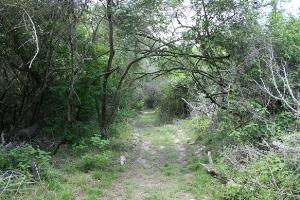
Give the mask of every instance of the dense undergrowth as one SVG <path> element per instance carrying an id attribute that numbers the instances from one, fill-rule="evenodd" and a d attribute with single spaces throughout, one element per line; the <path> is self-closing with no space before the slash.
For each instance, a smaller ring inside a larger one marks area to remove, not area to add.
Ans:
<path id="1" fill-rule="evenodd" d="M 121 166 L 119 161 L 120 155 L 127 151 L 133 150 L 131 146 L 133 141 L 132 128 L 130 124 L 130 119 L 134 116 L 134 112 L 128 113 L 119 116 L 120 121 L 113 124 L 111 130 L 114 134 L 110 139 L 104 139 L 97 134 L 86 137 L 71 145 L 62 145 L 57 154 L 53 156 L 37 147 L 27 144 L 20 145 L 11 149 L 1 148 L 0 155 L 0 167 L 2 174 L 0 178 L 0 186 L 1 190 L 0 195 L 1 199 L 39 199 L 44 200 L 49 199 L 66 200 L 78 198 L 83 199 L 96 199 L 103 194 L 103 189 L 111 184 L 118 174 L 126 169 L 126 165 Z M 91 133 L 97 131 L 90 129 Z"/>
<path id="2" fill-rule="evenodd" d="M 299 171 L 299 156 L 296 151 L 291 151 L 287 150 L 283 152 L 278 149 L 272 147 L 271 140 L 278 140 L 293 147 L 299 146 L 299 141 L 290 138 L 299 136 L 299 132 L 290 132 L 288 128 L 293 127 L 295 121 L 291 119 L 289 113 L 282 113 L 278 116 L 281 122 L 289 122 L 280 124 L 276 123 L 275 132 L 271 137 L 254 141 L 252 137 L 241 137 L 237 139 L 238 133 L 245 135 L 248 134 L 261 134 L 261 131 L 274 124 L 256 124 L 252 122 L 236 130 L 227 122 L 217 128 L 213 127 L 213 122 L 211 117 L 203 116 L 199 116 L 191 120 L 187 120 L 186 129 L 191 131 L 197 135 L 198 140 L 197 144 L 200 144 L 202 148 L 202 157 L 193 161 L 193 168 L 197 170 L 195 185 L 195 192 L 200 198 L 209 195 L 211 199 L 269 199 L 299 199 L 300 174 Z M 206 155 L 206 151 L 211 151 L 213 156 L 214 168 L 220 173 L 216 176 L 212 176 L 198 163 L 208 163 L 208 159 Z"/>
<path id="3" fill-rule="evenodd" d="M 269 107 L 263 106 L 262 102 L 250 98 L 241 103 L 235 100 L 236 97 L 230 96 L 228 98 L 233 100 L 228 101 L 227 109 L 221 109 L 214 106 L 209 110 L 205 99 L 199 95 L 200 103 L 196 102 L 197 96 L 196 94 L 189 95 L 195 90 L 191 87 L 186 91 L 178 90 L 178 85 L 184 85 L 190 80 L 187 76 L 184 81 L 170 82 L 167 87 L 169 92 L 165 92 L 160 101 L 159 108 L 160 120 L 165 121 L 176 120 L 183 117 L 184 103 L 188 103 L 188 111 L 191 119 L 184 120 L 183 126 L 186 132 L 194 133 L 195 144 L 200 150 L 191 161 L 191 168 L 196 171 L 193 193 L 199 198 L 238 200 L 247 199 L 267 200 L 288 199 L 300 199 L 300 180 L 299 141 L 300 135 L 298 130 L 299 122 L 293 113 L 282 108 L 278 110 L 273 110 Z M 207 152 L 211 152 L 213 164 L 209 164 L 209 160 Z M 189 102 L 183 101 L 184 98 L 189 99 Z"/>

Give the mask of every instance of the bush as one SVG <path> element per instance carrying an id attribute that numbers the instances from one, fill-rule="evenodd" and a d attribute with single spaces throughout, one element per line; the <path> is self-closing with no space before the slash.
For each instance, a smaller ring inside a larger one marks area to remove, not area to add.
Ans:
<path id="1" fill-rule="evenodd" d="M 189 116 L 189 109 L 185 102 L 181 99 L 183 98 L 187 99 L 188 93 L 188 86 L 185 85 L 180 82 L 177 83 L 169 85 L 165 88 L 164 88 L 162 97 L 159 101 L 159 105 L 160 117 L 162 121 L 164 121 L 168 122 L 175 118 L 185 118 Z"/>
<path id="2" fill-rule="evenodd" d="M 197 136 L 197 140 L 203 140 L 208 137 L 209 131 L 209 129 L 208 131 L 211 121 L 212 120 L 208 117 L 204 116 L 198 116 L 197 118 L 193 119 L 191 125 L 190 123 L 190 128 L 192 128 L 194 132 Z"/>
<path id="3" fill-rule="evenodd" d="M 79 168 L 84 172 L 86 172 L 94 170 L 109 170 L 109 168 L 112 164 L 112 155 L 110 151 L 105 151 L 105 152 L 98 154 L 92 153 L 88 153 L 83 156 L 80 160 L 79 163 Z"/>
<path id="4" fill-rule="evenodd" d="M 17 194 L 19 190 L 27 189 L 31 186 L 30 184 L 36 180 L 40 181 L 41 179 L 46 180 L 52 180 L 58 177 L 57 173 L 54 172 L 50 166 L 49 161 L 50 157 L 49 154 L 37 148 L 35 148 L 30 145 L 27 145 L 19 147 L 10 150 L 0 147 L 0 188 L 2 196 L 5 200 L 7 194 L 7 200 L 12 198 L 11 194 Z"/>
<path id="5" fill-rule="evenodd" d="M 228 168 L 225 172 L 227 176 L 230 175 L 236 184 L 228 185 L 223 188 L 219 194 L 218 198 L 223 199 L 233 200 L 238 199 L 260 199 L 258 200 L 265 199 L 267 200 L 272 199 L 299 199 L 300 173 L 295 172 L 292 166 L 288 165 L 286 161 L 283 156 L 273 153 L 269 153 L 269 154 L 253 163 L 252 165 L 247 167 L 243 169 L 236 170 L 232 170 Z"/>
<path id="6" fill-rule="evenodd" d="M 108 148 L 110 144 L 110 140 L 104 139 L 103 139 L 98 135 L 93 135 L 95 136 L 91 137 L 91 141 L 90 139 L 92 145 L 100 149 L 104 149 Z"/>
<path id="7" fill-rule="evenodd" d="M 243 112 L 236 114 L 219 111 L 217 121 L 214 117 L 212 122 L 201 119 L 194 120 L 191 126 L 205 145 L 205 150 L 211 150 L 214 154 L 215 166 L 221 174 L 221 177 L 225 177 L 229 180 L 233 180 L 234 184 L 226 184 L 218 187 L 213 199 L 242 200 L 252 200 L 291 199 L 300 199 L 300 195 L 299 190 L 300 186 L 299 159 L 285 152 L 285 154 L 277 153 L 265 146 L 265 141 L 271 141 L 275 139 L 281 141 L 285 141 L 285 138 L 290 138 L 288 132 L 295 131 L 295 118 L 291 113 L 287 112 L 276 113 L 276 115 L 268 113 L 266 109 L 256 104 L 252 106 L 255 108 L 255 114 Z M 255 156 L 247 154 L 247 149 L 251 147 L 259 153 Z M 291 144 L 292 148 L 299 144 Z M 210 126 L 214 123 L 219 124 L 216 126 Z M 228 147 L 229 155 L 225 152 Z M 235 162 L 239 164 L 234 167 Z M 200 181 L 196 182 L 201 185 Z"/>
<path id="8" fill-rule="evenodd" d="M 284 134 L 289 130 L 293 130 L 293 127 L 295 127 L 295 118 L 292 113 L 288 112 L 282 112 L 275 115 L 270 114 L 266 109 L 266 108 L 256 103 L 248 102 L 249 109 L 253 109 L 253 113 L 244 111 L 240 108 L 242 110 L 236 110 L 236 113 L 232 113 L 224 111 L 219 111 L 216 115 L 218 119 L 213 119 L 213 124 L 218 124 L 217 127 L 213 127 L 212 134 L 208 137 L 211 137 L 209 142 L 213 144 L 217 139 L 221 139 L 223 143 L 223 146 L 237 145 L 242 144 L 251 144 L 258 145 L 265 140 L 266 141 L 272 138 L 280 136 Z"/>
<path id="9" fill-rule="evenodd" d="M 103 140 L 99 134 L 95 134 L 95 135 L 87 139 L 83 139 L 78 142 L 77 144 L 73 145 L 73 149 L 77 155 L 79 154 L 83 155 L 82 154 L 87 152 L 90 150 L 104 150 L 109 148 L 111 142 L 109 141 L 111 140 L 104 139 Z"/>
<path id="10" fill-rule="evenodd" d="M 41 175 L 45 175 L 49 167 L 49 163 L 50 155 L 47 153 L 37 148 L 34 148 L 30 145 L 26 145 L 14 149 L 12 150 L 8 150 L 1 148 L 0 151 L 0 169 L 3 171 L 11 170 L 15 170 L 25 172 L 29 172 L 33 175 L 35 173 L 34 168 L 34 164 L 37 164 L 40 170 Z"/>

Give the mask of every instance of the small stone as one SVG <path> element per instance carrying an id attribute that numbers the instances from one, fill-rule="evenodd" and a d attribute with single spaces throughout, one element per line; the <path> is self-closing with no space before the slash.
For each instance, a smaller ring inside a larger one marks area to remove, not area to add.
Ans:
<path id="1" fill-rule="evenodd" d="M 123 166 L 126 162 L 126 157 L 123 155 L 121 155 L 120 158 L 120 164 Z"/>

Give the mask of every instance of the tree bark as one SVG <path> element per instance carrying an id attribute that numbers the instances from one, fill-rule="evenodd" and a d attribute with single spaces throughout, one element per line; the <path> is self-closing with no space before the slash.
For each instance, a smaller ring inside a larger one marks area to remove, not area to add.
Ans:
<path id="1" fill-rule="evenodd" d="M 112 12 L 113 4 L 113 0 L 107 0 L 107 11 L 106 11 L 108 23 L 109 35 L 109 46 L 110 50 L 109 57 L 107 64 L 105 68 L 105 72 L 103 81 L 102 85 L 101 106 L 101 130 L 104 137 L 108 137 L 109 115 L 108 110 L 108 106 L 107 102 L 108 98 L 108 88 L 107 90 L 109 78 L 112 72 L 111 71 L 113 60 L 115 54 L 114 41 L 113 17 L 113 10 Z"/>

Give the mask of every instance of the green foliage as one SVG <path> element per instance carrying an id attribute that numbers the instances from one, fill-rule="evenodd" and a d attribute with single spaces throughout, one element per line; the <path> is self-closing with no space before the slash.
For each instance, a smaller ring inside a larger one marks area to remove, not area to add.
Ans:
<path id="1" fill-rule="evenodd" d="M 194 118 L 189 125 L 190 128 L 193 129 L 194 134 L 198 135 L 197 136 L 197 140 L 200 141 L 201 141 L 207 138 L 209 134 L 209 127 L 211 123 L 211 119 L 209 117 L 205 116 L 199 116 L 195 118 Z"/>
<path id="2" fill-rule="evenodd" d="M 128 109 L 133 107 L 128 107 L 125 109 L 121 110 L 116 114 L 114 122 L 111 124 L 110 129 L 111 139 L 118 138 L 125 136 L 131 135 L 132 131 L 132 127 L 130 123 L 137 113 L 136 110 L 132 109 Z M 121 140 L 120 143 L 121 146 L 123 144 Z M 126 139 L 124 139 L 125 144 L 126 143 Z"/>
<path id="3" fill-rule="evenodd" d="M 25 145 L 12 150 L 8 150 L 1 148 L 0 151 L 0 170 L 4 171 L 9 170 L 19 170 L 23 172 L 27 172 L 36 173 L 32 170 L 34 170 L 34 164 L 37 164 L 41 171 L 42 175 L 45 175 L 49 166 L 49 162 L 50 156 L 49 154 L 37 148 L 35 148 L 30 145 Z"/>
<path id="4" fill-rule="evenodd" d="M 93 135 L 95 136 L 91 137 L 91 144 L 101 150 L 104 149 L 108 148 L 108 147 L 110 144 L 110 140 L 104 139 L 103 139 L 98 135 Z"/>
<path id="5" fill-rule="evenodd" d="M 207 143 L 210 143 L 214 141 L 219 141 L 223 140 L 223 145 L 234 145 L 250 143 L 252 144 L 256 144 L 260 143 L 264 140 L 269 140 L 270 138 L 277 137 L 285 133 L 289 129 L 293 128 L 295 125 L 295 118 L 292 113 L 285 111 L 276 114 L 269 112 L 268 108 L 263 106 L 256 102 L 250 101 L 244 103 L 247 105 L 243 106 L 237 107 L 233 96 L 230 100 L 234 109 L 234 113 L 226 111 L 218 111 L 217 118 L 214 119 L 213 123 L 217 123 L 213 130 L 213 134 L 209 135 L 207 139 Z M 252 112 L 247 112 L 247 110 L 252 110 Z"/>
<path id="6" fill-rule="evenodd" d="M 11 199 L 12 195 L 16 195 L 16 191 L 30 189 L 28 182 L 39 181 L 49 181 L 56 180 L 59 176 L 51 167 L 49 162 L 50 158 L 49 154 L 43 151 L 38 148 L 35 148 L 30 145 L 26 145 L 24 146 L 18 147 L 12 150 L 8 150 L 0 147 L 0 169 L 1 173 L 7 173 L 7 175 L 1 174 L 0 181 L 1 194 L 0 195 L 1 199 Z"/>
<path id="7" fill-rule="evenodd" d="M 112 129 L 114 130 L 114 134 L 112 138 L 111 139 L 111 148 L 118 151 L 122 151 L 127 150 L 130 145 L 132 145 L 133 139 L 133 130 L 131 126 L 127 123 L 120 123 L 112 125 Z"/>
<path id="8" fill-rule="evenodd" d="M 98 100 L 101 93 L 101 77 L 103 74 L 103 69 L 107 61 L 107 56 L 102 54 L 106 51 L 103 45 L 97 44 L 89 48 L 87 53 L 91 55 L 92 59 L 86 62 L 86 64 L 79 72 L 78 77 L 73 86 L 74 91 L 70 91 L 70 80 L 66 79 L 70 75 L 68 71 L 63 72 L 62 77 L 56 80 L 55 84 L 51 85 L 49 89 L 51 93 L 47 101 L 48 106 L 52 107 L 47 114 L 47 116 L 44 120 L 44 134 L 54 133 L 56 136 L 64 137 L 73 142 L 78 141 L 81 137 L 90 136 L 99 132 L 99 128 L 96 122 L 97 118 Z M 66 110 L 68 110 L 68 105 L 70 108 L 69 112 L 72 122 L 72 123 L 66 122 L 67 118 Z M 68 56 L 70 52 L 66 52 L 66 55 L 60 55 L 63 57 Z M 81 29 L 79 30 L 83 31 L 85 30 Z"/>
<path id="9" fill-rule="evenodd" d="M 267 199 L 298 199 L 298 190 L 300 183 L 300 174 L 295 172 L 292 166 L 291 166 L 285 161 L 283 157 L 271 153 L 265 157 L 257 161 L 247 168 L 236 171 L 231 170 L 227 171 L 227 176 L 230 174 L 236 183 L 236 184 L 231 185 L 223 187 L 223 188 L 219 194 L 219 198 L 222 199 L 234 200 L 235 199 Z"/>
<path id="10" fill-rule="evenodd" d="M 300 27 L 299 29 L 300 22 L 297 18 L 292 16 L 290 17 L 286 17 L 284 13 L 280 11 L 276 10 L 275 10 L 270 14 L 269 19 L 269 29 L 276 47 L 276 52 L 279 56 L 289 60 L 294 61 L 298 60 L 299 56 L 300 56 L 299 51 L 296 44 L 299 44 L 300 40 Z"/>
<path id="11" fill-rule="evenodd" d="M 181 19 L 185 12 L 180 11 L 181 0 L 155 0 L 119 1 L 113 8 L 112 18 L 116 53 L 109 73 L 104 73 L 108 58 L 107 23 L 99 19 L 108 10 L 99 4 L 86 5 L 80 1 L 75 4 L 62 1 L 33 1 L 1 0 L 0 25 L 0 88 L 1 132 L 10 133 L 12 127 L 17 129 L 27 127 L 35 122 L 41 125 L 39 137 L 52 136 L 66 140 L 73 147 L 68 154 L 74 155 L 75 165 L 64 172 L 68 173 L 77 168 L 84 172 L 93 171 L 107 171 L 112 165 L 113 156 L 111 150 L 123 150 L 128 147 L 132 139 L 132 129 L 129 125 L 129 119 L 144 107 L 158 107 L 161 121 L 170 121 L 175 118 L 186 118 L 189 114 L 189 109 L 183 99 L 196 100 L 201 92 L 214 103 L 226 108 L 222 110 L 216 109 L 213 117 L 203 117 L 195 119 L 190 125 L 200 141 L 209 149 L 214 149 L 216 153 L 228 145 L 253 144 L 258 146 L 272 138 L 287 135 L 287 131 L 294 130 L 297 125 L 293 114 L 289 112 L 282 100 L 275 100 L 261 91 L 257 84 L 264 79 L 268 87 L 272 80 L 269 71 L 271 65 L 285 65 L 293 90 L 298 92 L 300 73 L 299 66 L 300 22 L 299 18 L 287 16 L 275 6 L 279 1 L 271 1 L 274 5 L 268 17 L 260 20 L 260 2 L 242 1 L 230 0 L 208 1 L 195 0 L 190 2 L 194 15 L 192 24 L 181 24 Z M 228 170 L 240 185 L 224 187 L 220 197 L 224 199 L 261 199 L 294 198 L 299 177 L 295 170 L 276 155 L 268 155 L 236 175 Z M 61 187 L 52 180 L 58 180 L 61 173 L 49 167 L 50 154 L 29 145 L 10 150 L 0 148 L 0 171 L 17 170 L 29 176 L 34 175 L 33 164 L 37 163 L 41 171 L 41 175 L 49 184 L 49 188 L 55 190 Z M 157 93 L 160 84 L 144 98 L 139 85 L 130 81 L 139 79 L 143 72 L 152 73 L 152 70 L 140 66 L 134 59 L 150 56 L 145 65 L 154 66 L 161 74 L 153 72 L 155 76 L 168 73 L 168 84 L 161 93 Z M 107 108 L 110 140 L 106 140 L 101 137 L 101 108 L 104 104 Z M 176 18 L 181 27 L 177 38 L 168 38 L 169 24 L 173 23 L 174 15 L 168 16 L 172 9 L 176 9 Z M 123 84 L 134 87 L 117 89 L 121 77 L 131 60 L 133 64 Z M 39 45 L 39 52 L 33 63 L 32 67 L 28 69 L 28 64 L 35 52 L 33 28 L 36 32 Z M 197 175 L 202 185 L 215 183 L 205 174 L 201 173 Z M 71 188 L 59 194 L 58 199 L 73 199 Z M 140 126 L 145 126 L 150 121 L 155 125 L 153 116 L 138 120 Z M 278 86 L 281 90 L 286 83 L 279 79 Z M 275 50 L 270 62 L 266 56 L 270 56 L 270 49 Z M 102 88 L 105 76 L 108 80 L 107 88 Z M 107 103 L 101 102 L 102 96 L 107 96 Z M 97 178 L 101 178 L 101 172 L 92 174 Z M 269 88 L 271 92 L 278 90 L 277 86 Z M 0 185 L 4 185 L 4 181 L 0 179 Z M 166 38 L 156 37 L 164 34 Z M 283 75 L 280 69 L 276 73 Z M 284 90 L 285 95 L 291 92 Z"/>
<path id="12" fill-rule="evenodd" d="M 109 170 L 109 168 L 112 164 L 112 155 L 110 151 L 107 151 L 97 154 L 93 152 L 94 153 L 88 153 L 84 155 L 81 159 L 79 163 L 79 169 L 83 171 L 84 172 L 86 172 L 94 170 Z"/>
<path id="13" fill-rule="evenodd" d="M 291 127 L 295 126 L 296 120 L 295 121 L 295 116 L 290 112 L 281 112 L 283 113 L 279 113 L 276 117 L 274 121 L 274 122 L 279 130 L 285 130 Z"/>
<path id="14" fill-rule="evenodd" d="M 189 88 L 187 84 L 185 84 L 184 79 L 186 77 L 177 77 L 173 82 L 165 87 L 162 92 L 162 98 L 161 96 L 158 103 L 159 105 L 159 114 L 162 121 L 170 122 L 173 118 L 184 118 L 188 116 L 189 115 L 189 111 L 188 107 L 182 98 L 187 99 L 188 95 Z"/>
<path id="15" fill-rule="evenodd" d="M 216 195 L 219 191 L 222 186 L 217 180 L 213 178 L 202 169 L 198 169 L 196 172 L 195 179 L 193 186 L 192 192 L 200 199 L 206 199 L 207 196 L 208 198 L 209 199 L 216 199 L 215 197 Z"/>
<path id="16" fill-rule="evenodd" d="M 212 190 L 213 199 L 229 199 L 227 200 L 252 199 L 297 199 L 298 197 L 297 189 L 300 184 L 299 173 L 295 172 L 295 166 L 300 166 L 295 163 L 295 158 L 291 157 L 291 158 L 278 154 L 265 152 L 266 154 L 249 165 L 241 166 L 237 168 L 234 168 L 223 163 L 218 153 L 226 146 L 236 145 L 248 143 L 260 145 L 261 138 L 262 139 L 268 140 L 268 138 L 278 137 L 282 135 L 286 135 L 286 131 L 289 127 L 293 127 L 295 122 L 294 116 L 290 113 L 284 112 L 277 115 L 274 119 L 274 121 L 268 121 L 264 122 L 252 120 L 241 127 L 235 128 L 234 123 L 229 115 L 225 115 L 222 124 L 216 132 L 211 134 L 207 134 L 201 142 L 205 143 L 206 148 L 215 152 L 214 156 L 215 166 L 222 175 L 220 175 L 234 181 L 233 184 L 224 185 L 214 189 L 214 186 L 210 185 L 207 190 Z M 207 160 L 201 160 L 200 163 L 207 163 Z M 201 185 L 203 181 L 199 180 L 197 183 Z M 264 114 L 268 117 L 268 112 Z M 263 113 L 265 109 L 261 109 Z"/>
<path id="17" fill-rule="evenodd" d="M 107 139 L 103 139 L 99 134 L 95 134 L 94 136 L 83 139 L 81 139 L 77 144 L 76 142 L 73 146 L 73 150 L 78 154 L 81 155 L 89 151 L 101 151 L 106 150 L 110 147 L 111 141 Z"/>

